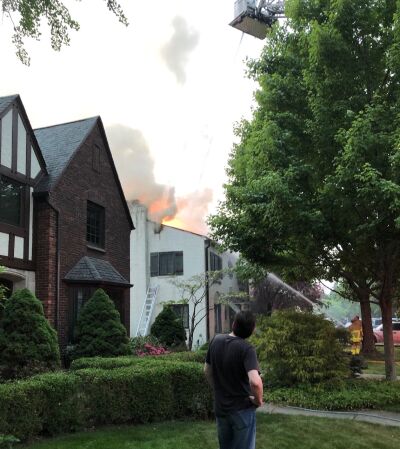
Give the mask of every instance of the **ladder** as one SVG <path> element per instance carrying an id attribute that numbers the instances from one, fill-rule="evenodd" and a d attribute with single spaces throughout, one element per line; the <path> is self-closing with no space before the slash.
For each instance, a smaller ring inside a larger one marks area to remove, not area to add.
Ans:
<path id="1" fill-rule="evenodd" d="M 157 295 L 159 287 L 158 285 L 154 287 L 149 286 L 147 291 L 146 298 L 144 302 L 139 322 L 136 334 L 136 336 L 145 336 L 147 335 L 150 322 L 156 300 Z"/>

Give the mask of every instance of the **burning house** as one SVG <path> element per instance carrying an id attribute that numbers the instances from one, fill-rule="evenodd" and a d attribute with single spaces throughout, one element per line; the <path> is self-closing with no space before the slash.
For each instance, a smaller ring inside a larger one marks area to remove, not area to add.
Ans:
<path id="1" fill-rule="evenodd" d="M 171 280 L 175 279 L 188 280 L 197 275 L 203 274 L 209 271 L 217 271 L 233 267 L 236 263 L 236 255 L 226 252 L 220 253 L 212 242 L 206 236 L 151 221 L 148 217 L 148 211 L 146 207 L 135 202 L 131 202 L 130 208 L 135 229 L 131 236 L 131 280 L 134 286 L 131 291 L 131 336 L 147 335 L 155 318 L 162 310 L 164 303 L 168 302 L 183 321 L 184 327 L 188 330 L 193 305 L 179 303 L 181 293 Z M 234 310 L 227 304 L 220 303 L 219 298 L 226 295 L 233 294 L 239 290 L 239 285 L 235 275 L 231 273 L 222 276 L 220 280 L 205 288 L 203 306 L 205 317 L 196 328 L 193 339 L 194 347 L 198 347 L 218 333 L 229 331 Z"/>

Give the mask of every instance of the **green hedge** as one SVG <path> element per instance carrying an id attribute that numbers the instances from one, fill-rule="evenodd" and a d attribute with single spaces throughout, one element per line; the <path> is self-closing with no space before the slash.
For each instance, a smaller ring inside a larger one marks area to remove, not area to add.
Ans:
<path id="1" fill-rule="evenodd" d="M 266 402 L 272 402 L 278 404 L 314 409 L 329 410 L 348 410 L 371 409 L 378 409 L 393 405 L 400 405 L 400 382 L 391 382 L 372 380 L 356 379 L 346 381 L 342 383 L 327 384 L 323 384 L 312 386 L 305 386 L 293 388 L 278 388 L 265 391 L 264 398 Z"/>
<path id="2" fill-rule="evenodd" d="M 133 366 L 105 370 L 92 368 L 77 370 L 71 373 L 54 373 L 34 377 L 28 380 L 9 383 L 0 385 L 0 434 L 9 434 L 24 440 L 40 435 L 52 435 L 105 424 L 135 423 L 186 417 L 203 418 L 210 416 L 212 409 L 212 395 L 204 377 L 201 365 L 197 363 L 178 362 L 172 361 L 162 366 L 158 361 L 149 360 Z"/>
<path id="3" fill-rule="evenodd" d="M 199 351 L 193 352 L 188 351 L 184 352 L 178 352 L 165 355 L 155 356 L 145 356 L 141 357 L 135 356 L 113 357 L 109 358 L 96 357 L 88 358 L 81 358 L 73 361 L 70 367 L 71 370 L 78 370 L 87 368 L 106 369 L 113 369 L 134 366 L 145 366 L 152 363 L 163 365 L 167 362 L 177 361 L 186 362 L 193 362 L 204 363 L 206 355 L 206 351 Z"/>

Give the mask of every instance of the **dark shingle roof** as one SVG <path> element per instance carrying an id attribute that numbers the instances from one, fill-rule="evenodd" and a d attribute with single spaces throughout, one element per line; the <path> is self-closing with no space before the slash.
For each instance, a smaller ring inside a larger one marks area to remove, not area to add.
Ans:
<path id="1" fill-rule="evenodd" d="M 94 117 L 74 122 L 67 123 L 34 130 L 34 133 L 41 149 L 47 168 L 49 174 L 43 178 L 35 188 L 36 192 L 45 192 L 51 190 L 68 164 L 75 152 L 83 142 L 97 121 L 99 117 Z"/>
<path id="2" fill-rule="evenodd" d="M 5 110 L 17 97 L 18 99 L 18 95 L 10 95 L 12 96 L 0 97 L 0 115 L 3 110 Z"/>
<path id="3" fill-rule="evenodd" d="M 129 282 L 107 261 L 105 260 L 84 256 L 79 261 L 68 273 L 65 277 L 65 280 L 70 281 L 80 282 L 107 283 L 130 286 Z"/>

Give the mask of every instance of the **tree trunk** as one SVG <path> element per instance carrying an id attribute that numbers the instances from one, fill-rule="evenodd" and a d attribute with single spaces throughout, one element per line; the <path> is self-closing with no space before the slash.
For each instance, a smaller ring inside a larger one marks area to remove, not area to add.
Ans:
<path id="1" fill-rule="evenodd" d="M 384 342 L 385 365 L 386 379 L 392 381 L 397 380 L 396 371 L 395 356 L 394 347 L 392 325 L 392 303 L 391 299 L 386 299 L 384 298 L 380 300 L 380 304 L 382 315 Z"/>
<path id="2" fill-rule="evenodd" d="M 376 352 L 373 329 L 372 325 L 371 306 L 368 292 L 361 297 L 360 298 L 360 305 L 363 333 L 362 351 L 363 355 L 370 355 Z"/>

